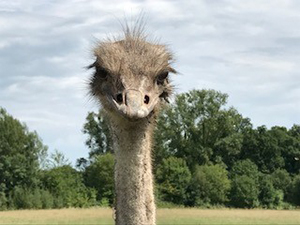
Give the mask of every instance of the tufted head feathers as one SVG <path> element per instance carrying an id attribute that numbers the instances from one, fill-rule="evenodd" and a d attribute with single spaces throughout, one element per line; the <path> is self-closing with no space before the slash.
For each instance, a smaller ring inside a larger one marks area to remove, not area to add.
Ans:
<path id="1" fill-rule="evenodd" d="M 91 78 L 90 85 L 90 92 L 95 98 L 99 100 L 106 111 L 115 115 L 115 116 L 124 118 L 131 121 L 136 121 L 151 117 L 157 110 L 164 101 L 168 101 L 168 98 L 172 92 L 172 86 L 169 82 L 169 74 L 177 72 L 171 67 L 172 59 L 172 54 L 167 50 L 166 46 L 147 42 L 142 30 L 136 29 L 131 30 L 127 28 L 123 39 L 119 40 L 100 42 L 94 50 L 96 61 L 88 68 L 93 68 L 95 71 Z"/>

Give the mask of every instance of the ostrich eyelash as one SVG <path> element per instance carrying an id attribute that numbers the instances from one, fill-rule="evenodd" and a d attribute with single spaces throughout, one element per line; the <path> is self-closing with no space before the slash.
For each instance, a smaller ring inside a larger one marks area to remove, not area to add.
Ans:
<path id="1" fill-rule="evenodd" d="M 157 76 L 157 84 L 163 84 L 164 80 L 168 77 L 169 72 L 167 71 L 166 71 L 162 73 Z"/>
<path id="2" fill-rule="evenodd" d="M 105 69 L 101 67 L 97 66 L 96 67 L 96 74 L 99 78 L 103 79 L 107 78 L 107 77 L 109 74 L 109 72 Z"/>

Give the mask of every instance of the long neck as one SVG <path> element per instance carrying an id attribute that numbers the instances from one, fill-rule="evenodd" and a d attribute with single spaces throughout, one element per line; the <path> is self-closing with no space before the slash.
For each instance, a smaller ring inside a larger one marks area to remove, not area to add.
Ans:
<path id="1" fill-rule="evenodd" d="M 116 201 L 116 225 L 155 225 L 155 207 L 153 189 L 153 181 L 151 161 L 151 146 L 152 126 L 144 125 L 145 126 L 123 129 L 114 129 L 115 149 L 115 156 L 116 160 L 115 169 L 115 179 Z"/>

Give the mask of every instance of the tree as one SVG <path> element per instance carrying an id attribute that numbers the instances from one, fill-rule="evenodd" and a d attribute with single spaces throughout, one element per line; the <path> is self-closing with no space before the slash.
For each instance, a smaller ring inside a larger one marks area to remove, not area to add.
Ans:
<path id="1" fill-rule="evenodd" d="M 219 162 L 225 164 L 228 169 L 232 167 L 235 162 L 239 160 L 242 147 L 243 137 L 244 136 L 240 133 L 234 133 L 217 141 L 214 146 L 214 153 L 216 160 L 214 161 Z M 216 157 L 220 157 L 219 159 Z"/>
<path id="2" fill-rule="evenodd" d="M 214 155 L 215 144 L 222 139 L 239 132 L 251 125 L 248 119 L 244 119 L 234 108 L 224 109 L 228 96 L 219 92 L 212 90 L 193 90 L 189 92 L 182 94 L 176 96 L 175 101 L 171 106 L 166 108 L 162 113 L 158 120 L 158 125 L 155 134 L 156 145 L 155 146 L 155 161 L 156 165 L 160 164 L 163 158 L 173 156 L 184 159 L 192 171 L 198 164 L 203 165 L 214 159 L 218 158 L 218 155 Z M 224 147 L 231 151 L 233 156 L 239 153 L 240 147 L 238 143 L 234 148 Z M 225 144 L 220 144 L 216 147 L 220 149 Z"/>
<path id="3" fill-rule="evenodd" d="M 158 189 L 160 199 L 164 201 L 171 202 L 177 204 L 181 204 L 185 202 L 186 198 L 186 191 L 191 179 L 191 174 L 188 167 L 187 167 L 186 163 L 183 159 L 174 157 L 170 157 L 162 160 L 162 164 L 159 165 L 156 172 L 157 187 Z"/>
<path id="4" fill-rule="evenodd" d="M 241 160 L 236 162 L 233 166 L 230 172 L 231 178 L 233 178 L 237 176 L 245 175 L 252 178 L 257 183 L 258 183 L 259 175 L 259 173 L 257 165 L 250 160 L 248 159 L 244 160 Z"/>
<path id="5" fill-rule="evenodd" d="M 253 161 L 258 167 L 261 172 L 266 173 L 271 173 L 277 169 L 280 169 L 284 167 L 284 159 L 282 155 L 282 149 L 279 143 L 279 139 L 278 135 L 275 135 L 273 130 L 269 131 L 265 126 L 261 126 L 254 130 L 248 130 L 244 134 L 243 144 L 241 156 L 245 159 L 249 159 Z"/>
<path id="6" fill-rule="evenodd" d="M 67 159 L 63 153 L 57 150 L 55 150 L 55 152 L 50 155 L 49 166 L 50 168 L 61 167 L 66 165 L 70 165 L 71 164 L 68 159 Z"/>
<path id="7" fill-rule="evenodd" d="M 232 183 L 231 194 L 230 193 L 231 204 L 236 207 L 247 208 L 251 208 L 255 207 L 259 205 L 258 194 L 259 196 L 259 174 L 258 167 L 251 161 L 248 158 L 247 160 L 237 161 L 233 166 L 230 172 L 230 175 Z"/>
<path id="8" fill-rule="evenodd" d="M 190 199 L 190 205 L 195 206 L 207 205 L 214 204 L 225 204 L 228 200 L 228 196 L 230 189 L 230 181 L 228 178 L 228 174 L 227 170 L 223 167 L 219 165 L 204 165 L 202 166 L 198 166 L 193 175 L 191 184 Z"/>
<path id="9" fill-rule="evenodd" d="M 260 191 L 259 197 L 260 203 L 263 207 L 270 208 L 275 208 L 281 205 L 282 205 L 283 201 L 284 194 L 282 190 L 278 190 L 274 187 L 273 182 L 271 175 L 261 174 L 260 179 L 259 185 Z"/>
<path id="10" fill-rule="evenodd" d="M 83 207 L 90 206 L 95 204 L 96 198 L 95 190 L 88 188 L 84 185 L 82 175 L 77 171 L 69 165 L 63 165 L 65 166 L 55 167 L 49 170 L 43 171 L 41 179 L 42 183 L 43 189 L 49 190 L 54 197 L 54 207 L 58 208 L 65 207 Z"/>
<path id="11" fill-rule="evenodd" d="M 298 176 L 295 176 L 291 184 L 290 184 L 288 196 L 287 197 L 288 201 L 296 205 L 296 206 L 300 206 L 300 174 L 296 175 Z"/>
<path id="12" fill-rule="evenodd" d="M 276 127 L 276 131 L 281 134 L 280 145 L 282 149 L 282 153 L 285 163 L 285 168 L 289 173 L 294 174 L 299 174 L 300 170 L 300 125 L 295 124 L 291 129 L 287 131 L 287 129 L 285 128 Z"/>
<path id="13" fill-rule="evenodd" d="M 84 174 L 85 184 L 89 187 L 94 188 L 97 192 L 97 200 L 100 201 L 105 202 L 106 200 L 111 204 L 113 203 L 114 193 L 114 175 L 113 177 L 114 169 L 114 158 L 112 154 L 108 153 L 104 155 L 102 155 L 96 156 L 89 166 L 87 166 L 84 172 Z"/>
<path id="14" fill-rule="evenodd" d="M 271 174 L 271 177 L 274 188 L 278 190 L 282 190 L 285 195 L 287 194 L 288 188 L 290 185 L 292 180 L 291 177 L 287 171 L 283 169 L 279 169 L 275 171 Z"/>
<path id="15" fill-rule="evenodd" d="M 90 150 L 90 158 L 92 158 L 96 155 L 103 154 L 108 152 L 112 152 L 112 139 L 108 122 L 104 112 L 100 110 L 99 113 L 89 112 L 87 117 L 86 118 L 86 122 L 84 125 L 83 129 L 83 133 L 88 135 L 88 137 L 85 143 L 87 145 Z"/>
<path id="16" fill-rule="evenodd" d="M 38 174 L 40 166 L 39 164 L 40 160 L 40 155 L 43 155 L 47 150 L 47 146 L 43 145 L 41 140 L 36 132 L 30 132 L 26 126 L 16 119 L 15 119 L 2 108 L 0 108 L 0 193 L 1 199 L 5 199 L 3 196 L 5 195 L 7 200 L 9 192 L 13 190 L 15 186 L 30 187 L 38 186 Z"/>
<path id="17" fill-rule="evenodd" d="M 254 179 L 248 176 L 244 175 L 239 175 L 241 176 L 237 176 L 232 179 L 231 200 L 231 205 L 241 208 L 250 208 L 257 207 L 259 204 L 258 197 L 259 193 L 259 189 L 257 184 Z"/>

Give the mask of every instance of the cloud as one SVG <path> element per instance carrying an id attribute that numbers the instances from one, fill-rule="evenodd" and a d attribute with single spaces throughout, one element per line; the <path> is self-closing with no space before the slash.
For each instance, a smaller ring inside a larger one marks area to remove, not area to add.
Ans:
<path id="1" fill-rule="evenodd" d="M 300 81 L 298 69 L 299 61 L 300 21 L 299 16 L 300 4 L 297 0 L 249 1 L 226 0 L 222 1 L 206 0 L 185 1 L 181 0 L 149 1 L 123 1 L 69 0 L 61 1 L 18 0 L 14 1 L 1 1 L 0 6 L 0 104 L 16 117 L 27 123 L 30 129 L 36 129 L 51 150 L 56 148 L 62 151 L 74 162 L 76 158 L 87 155 L 88 151 L 84 145 L 84 137 L 81 131 L 87 112 L 98 108 L 86 96 L 86 88 L 85 83 L 91 73 L 83 68 L 94 60 L 91 51 L 97 39 L 120 34 L 120 22 L 126 17 L 129 23 L 144 11 L 150 37 L 168 45 L 175 54 L 176 62 L 175 67 L 181 74 L 173 78 L 179 93 L 194 88 L 211 88 L 229 94 L 229 105 L 233 105 L 245 116 L 250 117 L 255 126 L 265 124 L 269 126 L 280 125 L 289 127 L 296 123 L 300 124 Z"/>

